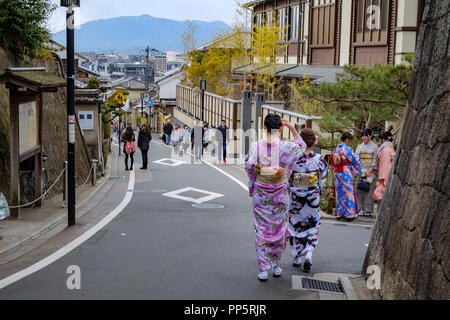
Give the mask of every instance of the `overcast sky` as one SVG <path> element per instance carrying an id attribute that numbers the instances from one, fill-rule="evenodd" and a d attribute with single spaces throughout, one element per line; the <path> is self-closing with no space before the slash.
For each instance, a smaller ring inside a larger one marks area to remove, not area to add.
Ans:
<path id="1" fill-rule="evenodd" d="M 160 18 L 165 18 L 183 21 L 187 19 L 193 20 L 212 21 L 219 20 L 229 24 L 233 22 L 235 14 L 234 0 L 81 0 L 81 7 L 76 10 L 76 15 L 75 24 L 79 25 L 92 20 L 112 18 L 122 16 L 137 16 L 145 14 Z M 55 12 L 49 22 L 49 27 L 51 32 L 56 32 L 65 28 L 65 8 L 59 7 Z M 60 0 L 51 0 L 55 4 L 60 5 Z"/>

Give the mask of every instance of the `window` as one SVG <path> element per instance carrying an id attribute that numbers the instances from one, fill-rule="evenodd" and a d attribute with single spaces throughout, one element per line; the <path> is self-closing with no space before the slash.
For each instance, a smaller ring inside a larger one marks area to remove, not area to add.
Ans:
<path id="1" fill-rule="evenodd" d="M 260 27 L 262 26 L 262 13 L 259 13 L 255 15 L 255 26 Z"/>
<path id="2" fill-rule="evenodd" d="M 387 29 L 389 17 L 389 0 L 357 0 L 356 17 L 356 28 L 355 41 L 358 43 L 386 43 L 387 39 Z"/>
<path id="3" fill-rule="evenodd" d="M 94 130 L 94 126 L 93 115 L 94 115 L 93 111 L 79 111 L 78 113 L 78 117 L 81 129 L 84 131 L 85 130 Z"/>
<path id="4" fill-rule="evenodd" d="M 289 39 L 292 40 L 296 40 L 298 39 L 299 27 L 299 6 L 297 5 L 295 6 L 291 6 L 290 9 L 290 15 L 289 13 L 290 18 L 289 35 Z"/>
<path id="5" fill-rule="evenodd" d="M 269 10 L 268 12 L 267 10 L 267 15 L 266 17 L 267 21 L 267 25 L 270 26 L 272 25 L 273 21 L 273 10 Z"/>
<path id="6" fill-rule="evenodd" d="M 287 17 L 286 12 L 286 8 L 281 8 L 283 9 L 278 9 L 278 26 L 280 30 L 280 40 L 285 42 L 287 33 L 286 30 L 286 23 Z"/>
<path id="7" fill-rule="evenodd" d="M 312 8 L 311 37 L 311 45 L 318 47 L 334 47 L 334 42 L 336 30 L 335 21 L 336 6 L 334 1 L 330 1 L 324 4 L 320 4 L 317 0 Z"/>

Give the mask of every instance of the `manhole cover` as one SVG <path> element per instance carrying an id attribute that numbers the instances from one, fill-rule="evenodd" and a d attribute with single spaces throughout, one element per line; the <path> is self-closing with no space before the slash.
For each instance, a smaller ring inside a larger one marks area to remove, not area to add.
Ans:
<path id="1" fill-rule="evenodd" d="M 343 291 L 342 287 L 339 283 L 314 279 L 308 278 L 303 278 L 302 282 L 303 286 L 304 289 L 322 291 L 326 292 L 339 293 L 343 293 Z"/>
<path id="2" fill-rule="evenodd" d="M 140 189 L 136 190 L 135 188 L 134 192 L 137 193 L 164 193 L 168 191 L 164 189 Z"/>
<path id="3" fill-rule="evenodd" d="M 195 204 L 191 206 L 193 207 L 203 209 L 223 209 L 224 207 L 223 205 L 207 203 L 202 203 L 204 204 Z"/>

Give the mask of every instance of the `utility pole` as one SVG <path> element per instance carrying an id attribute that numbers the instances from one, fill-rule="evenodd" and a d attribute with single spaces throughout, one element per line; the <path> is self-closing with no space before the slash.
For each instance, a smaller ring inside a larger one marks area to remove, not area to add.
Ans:
<path id="1" fill-rule="evenodd" d="M 146 85 L 146 89 L 145 93 L 148 98 L 149 82 L 149 55 L 151 50 L 149 46 L 147 46 L 146 50 L 145 48 L 146 56 L 146 76 L 145 74 L 146 79 L 145 83 Z"/>
<path id="2" fill-rule="evenodd" d="M 143 118 L 144 114 L 144 100 L 145 94 L 143 93 L 141 93 L 141 127 L 142 129 L 142 124 L 144 120 Z"/>
<path id="3" fill-rule="evenodd" d="M 68 172 L 67 177 L 68 198 L 67 196 L 68 218 L 68 226 L 72 226 L 76 223 L 75 200 L 76 202 L 75 185 L 75 153 L 76 121 L 74 96 L 75 74 L 74 43 L 74 8 L 80 6 L 80 0 L 61 0 L 61 6 L 67 7 L 66 20 L 67 50 L 67 104 L 68 126 L 68 164 L 67 168 Z"/>

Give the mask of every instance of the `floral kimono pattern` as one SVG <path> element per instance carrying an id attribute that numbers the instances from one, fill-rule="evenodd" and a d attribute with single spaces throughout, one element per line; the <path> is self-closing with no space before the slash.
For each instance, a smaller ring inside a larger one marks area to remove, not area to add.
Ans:
<path id="1" fill-rule="evenodd" d="M 259 267 L 261 272 L 270 270 L 273 266 L 277 265 L 285 249 L 289 236 L 287 228 L 288 222 L 289 189 L 288 180 L 297 161 L 303 153 L 306 146 L 300 136 L 295 138 L 295 143 L 283 141 L 277 138 L 270 144 L 263 140 L 253 143 L 245 162 L 245 168 L 249 178 L 249 194 L 253 199 L 254 225 L 256 250 Z M 257 179 L 258 175 L 256 170 L 258 166 L 271 167 L 281 167 L 286 169 L 285 180 L 280 183 L 271 184 L 263 182 Z"/>
<path id="2" fill-rule="evenodd" d="M 333 154 L 340 154 L 342 157 L 342 162 L 338 165 L 334 164 L 333 168 L 335 179 L 336 209 L 336 213 L 338 217 L 354 218 L 357 217 L 357 209 L 354 186 L 353 174 L 362 174 L 359 156 L 353 152 L 353 149 L 345 144 L 340 144 L 333 152 Z"/>
<path id="3" fill-rule="evenodd" d="M 309 252 L 313 252 L 318 243 L 320 224 L 320 196 L 322 192 L 322 188 L 328 173 L 328 165 L 319 154 L 312 152 L 309 154 L 305 154 L 297 161 L 292 174 L 302 173 L 300 174 L 307 174 L 312 177 L 313 182 L 311 186 L 296 186 L 291 179 L 290 190 L 290 200 L 289 211 L 290 215 L 288 228 L 290 235 L 291 252 L 294 259 L 305 255 Z"/>

